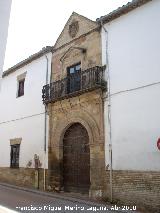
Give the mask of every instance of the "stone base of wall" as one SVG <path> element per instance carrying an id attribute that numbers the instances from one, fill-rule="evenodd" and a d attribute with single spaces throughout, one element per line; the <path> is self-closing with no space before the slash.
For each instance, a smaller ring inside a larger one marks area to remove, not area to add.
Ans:
<path id="1" fill-rule="evenodd" d="M 153 212 L 156 213 L 160 212 L 160 172 L 149 172 L 127 171 L 113 171 L 113 202 L 124 205 L 133 205 L 140 209 L 144 209 L 149 213 Z M 36 180 L 35 169 L 29 168 L 23 168 L 13 169 L 4 167 L 0 169 L 0 182 L 2 182 L 24 187 L 32 188 L 36 188 L 37 186 Z M 102 198 L 106 197 L 110 201 L 110 192 L 109 175 L 109 171 L 106 171 L 106 176 L 104 175 L 105 180 L 106 184 L 102 181 L 102 183 L 98 185 L 92 185 L 89 192 L 89 197 L 96 198 Z M 49 181 L 51 175 L 49 171 L 50 170 L 46 170 L 46 189 L 56 191 L 52 187 L 54 184 Z M 43 169 L 39 169 L 39 189 L 43 190 Z M 57 188 L 60 186 L 55 184 Z M 57 179 L 55 180 L 57 183 Z M 58 181 L 59 182 L 58 176 Z"/>
<path id="2" fill-rule="evenodd" d="M 0 182 L 28 188 L 36 189 L 38 188 L 37 186 L 39 185 L 39 189 L 42 190 L 44 189 L 44 171 L 43 169 L 39 169 L 39 183 L 37 181 L 36 174 L 36 170 L 32 168 L 15 168 L 1 167 L 0 170 Z M 56 191 L 61 191 L 63 190 L 63 186 L 61 182 L 62 177 L 58 176 L 58 172 L 54 170 L 48 170 L 47 168 L 46 173 L 46 190 L 55 192 Z M 94 177 L 94 184 L 91 185 L 88 196 L 92 198 L 100 198 L 104 197 L 105 192 L 104 181 L 104 169 L 103 172 L 101 170 L 101 182 L 99 178 L 98 180 L 99 173 L 96 173 L 98 177 Z M 95 171 L 97 171 L 96 168 Z"/>
<path id="3" fill-rule="evenodd" d="M 33 188 L 37 188 L 38 184 L 35 172 L 35 169 L 31 168 L 15 168 L 1 167 L 0 170 L 0 182 L 8 183 L 11 184 L 24 187 Z M 43 169 L 39 169 L 39 189 L 43 189 Z"/>
<path id="4" fill-rule="evenodd" d="M 113 171 L 113 201 L 126 205 L 135 205 L 140 209 L 145 209 L 147 213 L 148 212 L 160 212 L 160 172 L 154 172 L 122 171 Z M 111 197 L 110 196 L 109 175 L 109 171 L 107 171 L 107 198 Z"/>
<path id="5" fill-rule="evenodd" d="M 106 194 L 105 173 L 104 166 L 103 169 L 99 166 L 99 167 L 97 166 L 94 170 L 93 168 L 91 169 L 95 171 L 93 172 L 92 170 L 92 174 L 90 187 L 88 192 L 82 192 L 81 190 L 80 194 L 84 194 L 83 193 L 87 195 L 87 193 L 90 198 L 99 199 L 104 199 L 106 198 Z M 63 183 L 63 179 L 62 172 L 55 169 L 50 169 L 47 171 L 46 182 L 46 189 L 50 191 L 64 191 Z"/>

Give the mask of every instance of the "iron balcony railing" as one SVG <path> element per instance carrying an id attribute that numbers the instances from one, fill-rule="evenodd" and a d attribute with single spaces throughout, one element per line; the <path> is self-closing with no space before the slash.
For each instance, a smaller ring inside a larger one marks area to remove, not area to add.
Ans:
<path id="1" fill-rule="evenodd" d="M 46 104 L 50 102 L 56 102 L 56 101 L 71 97 L 89 91 L 99 88 L 103 90 L 107 89 L 106 88 L 106 83 L 104 80 L 104 74 L 105 66 L 101 67 L 102 66 L 97 66 L 83 71 L 79 71 L 73 74 L 71 74 L 65 78 L 64 79 L 53 82 L 44 86 L 43 85 L 42 94 L 43 103 Z"/>

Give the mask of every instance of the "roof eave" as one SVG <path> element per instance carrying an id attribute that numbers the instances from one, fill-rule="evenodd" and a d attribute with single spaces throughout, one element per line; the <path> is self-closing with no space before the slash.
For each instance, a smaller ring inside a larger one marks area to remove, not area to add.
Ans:
<path id="1" fill-rule="evenodd" d="M 47 47 L 41 48 L 43 49 L 38 52 L 30 56 L 26 59 L 18 63 L 10 68 L 3 72 L 2 77 L 2 78 L 9 75 L 10 74 L 14 72 L 18 69 L 19 69 L 35 60 L 39 58 L 45 54 L 51 52 L 53 52 L 53 47 L 49 46 L 45 46 Z"/>
<path id="2" fill-rule="evenodd" d="M 106 23 L 111 21 L 125 14 L 126 14 L 131 11 L 153 0 L 134 0 L 131 2 L 129 2 L 125 5 L 124 5 L 121 7 L 115 10 L 108 14 L 109 15 L 103 16 L 101 17 L 96 20 L 99 23 Z"/>

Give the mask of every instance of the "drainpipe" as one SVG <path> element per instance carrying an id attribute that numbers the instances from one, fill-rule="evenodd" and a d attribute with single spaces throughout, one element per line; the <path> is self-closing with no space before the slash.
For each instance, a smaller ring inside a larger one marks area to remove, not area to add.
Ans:
<path id="1" fill-rule="evenodd" d="M 110 75 L 109 64 L 108 47 L 108 32 L 106 28 L 104 26 L 101 20 L 101 26 L 105 32 L 106 48 L 106 67 L 107 83 L 107 88 L 108 86 L 107 94 L 108 92 L 107 96 L 108 106 L 107 110 L 108 124 L 107 129 L 108 127 L 109 133 L 108 141 L 109 147 L 109 161 L 110 163 L 109 168 L 110 174 L 109 172 L 110 180 L 110 201 L 112 204 L 113 198 L 113 190 L 112 181 L 113 183 L 112 178 L 112 139 L 111 122 L 111 103 L 110 82 Z"/>
<path id="2" fill-rule="evenodd" d="M 44 124 L 44 171 L 43 173 L 44 185 L 43 187 L 45 192 L 46 188 L 46 152 L 47 138 L 47 107 L 45 103 L 45 109 Z M 49 61 L 47 56 L 45 54 L 46 62 L 46 84 L 48 84 L 48 61 Z"/>

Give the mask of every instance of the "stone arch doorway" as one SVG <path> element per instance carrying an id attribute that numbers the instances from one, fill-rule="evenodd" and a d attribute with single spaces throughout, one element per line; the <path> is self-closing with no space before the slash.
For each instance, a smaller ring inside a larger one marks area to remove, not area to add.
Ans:
<path id="1" fill-rule="evenodd" d="M 64 135 L 63 142 L 63 183 L 64 189 L 65 191 L 87 193 L 89 192 L 90 184 L 90 154 L 89 141 L 89 137 L 87 131 L 83 125 L 79 123 L 74 123 L 67 129 Z"/>

